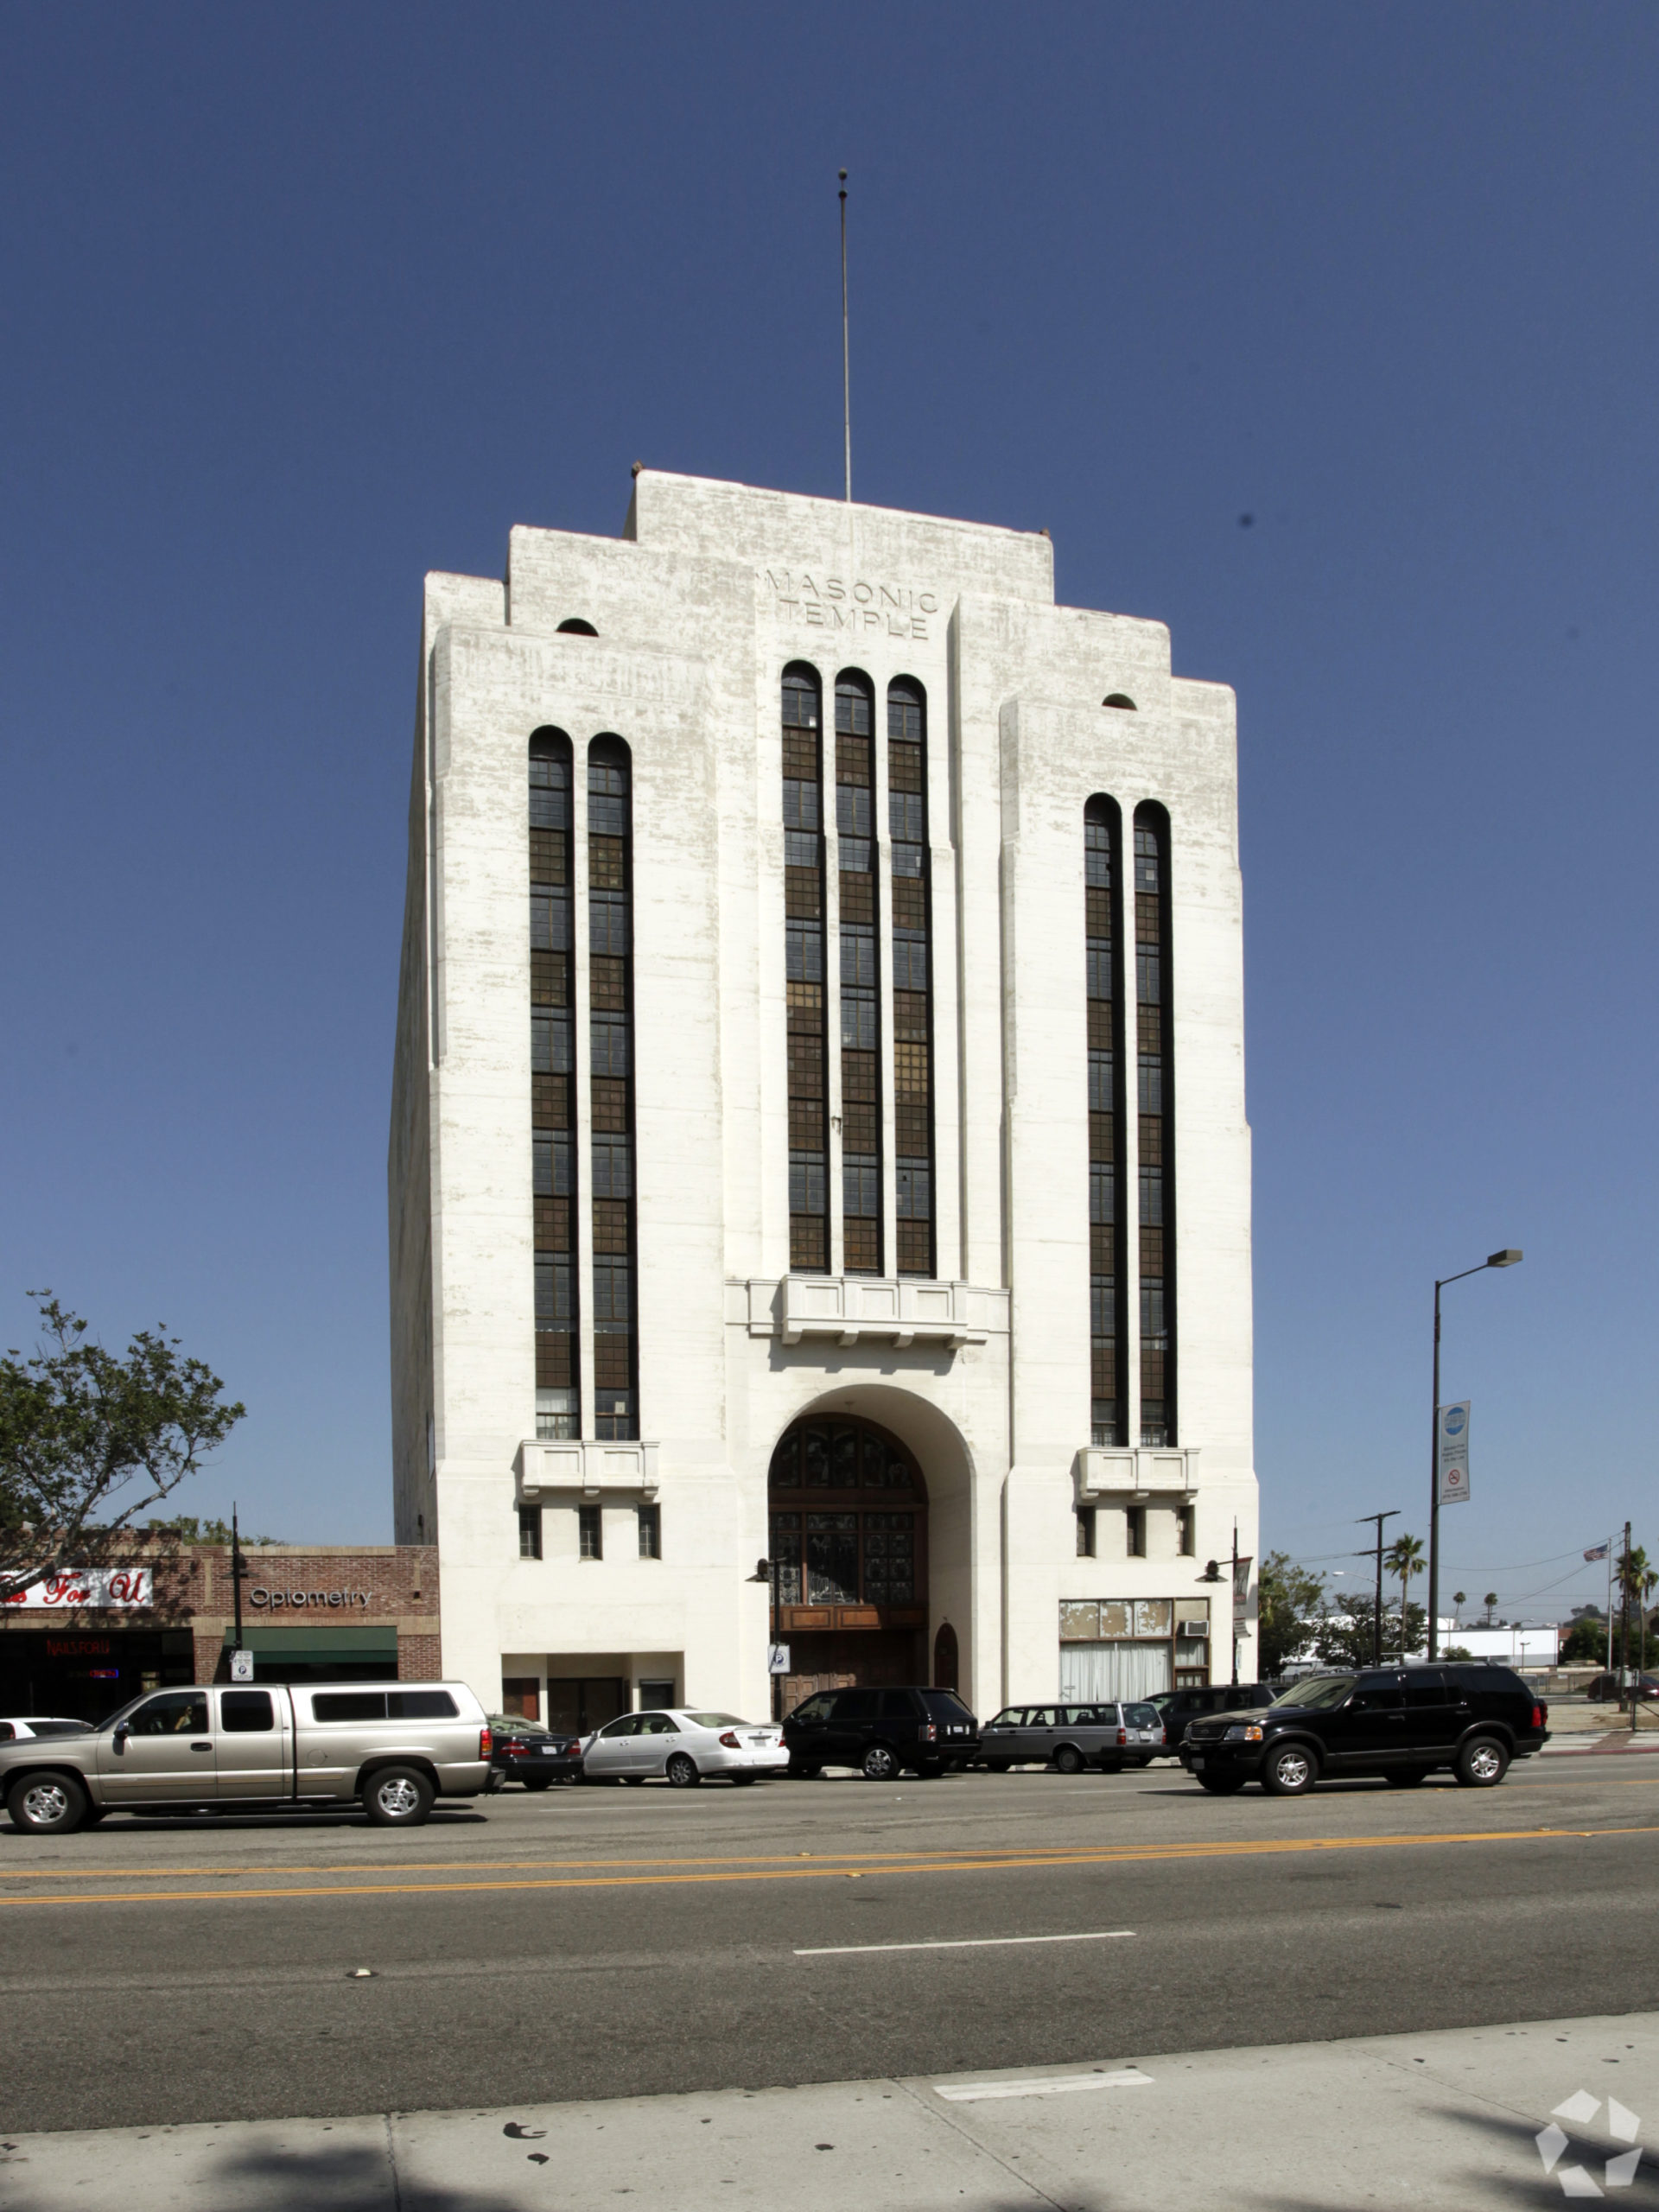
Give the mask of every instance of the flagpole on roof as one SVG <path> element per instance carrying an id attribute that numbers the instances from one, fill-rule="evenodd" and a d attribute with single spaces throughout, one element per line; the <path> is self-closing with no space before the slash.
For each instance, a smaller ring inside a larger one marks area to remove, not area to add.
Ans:
<path id="1" fill-rule="evenodd" d="M 845 499 L 849 505 L 852 501 L 849 359 L 847 238 L 847 169 L 839 170 L 843 370 L 843 409 Z"/>

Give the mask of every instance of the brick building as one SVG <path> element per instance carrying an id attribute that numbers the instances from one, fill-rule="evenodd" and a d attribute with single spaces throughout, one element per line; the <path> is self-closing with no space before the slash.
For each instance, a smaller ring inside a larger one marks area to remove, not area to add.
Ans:
<path id="1" fill-rule="evenodd" d="M 0 1610 L 0 1713 L 60 1715 L 98 1720 L 148 1689 L 226 1678 L 235 1625 L 229 1548 L 214 1544 L 169 1548 L 154 1541 L 136 1543 L 128 1566 L 89 1574 L 59 1576 Z M 442 1675 L 437 1553 L 434 1545 L 369 1548 L 262 1546 L 244 1552 L 243 1643 L 254 1653 L 256 1680 L 276 1681 L 435 1679 Z"/>

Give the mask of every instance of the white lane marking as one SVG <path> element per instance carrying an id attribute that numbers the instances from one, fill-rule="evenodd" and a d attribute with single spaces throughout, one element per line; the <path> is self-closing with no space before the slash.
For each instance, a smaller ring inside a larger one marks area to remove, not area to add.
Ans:
<path id="1" fill-rule="evenodd" d="M 800 1957 L 924 1950 L 936 1948 L 988 1948 L 1022 1945 L 1114 1940 L 1132 1937 L 1136 1931 L 1121 1929 L 1084 1933 L 1033 1936 L 1012 1938 L 946 1940 L 851 1946 L 797 1948 L 793 1955 Z"/>
<path id="2" fill-rule="evenodd" d="M 932 2084 L 936 2094 L 947 2101 L 967 2101 L 1050 2095 L 1090 2090 L 1154 2085 L 1153 2079 L 1135 2068 L 1115 2071 L 1025 2080 L 953 2085 Z"/>

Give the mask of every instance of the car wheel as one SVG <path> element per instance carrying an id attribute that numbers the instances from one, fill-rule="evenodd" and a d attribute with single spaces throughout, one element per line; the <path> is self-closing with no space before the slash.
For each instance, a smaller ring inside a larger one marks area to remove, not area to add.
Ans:
<path id="1" fill-rule="evenodd" d="M 685 1789 L 697 1785 L 702 1777 L 693 1758 L 683 1752 L 672 1755 L 667 1762 L 664 1770 L 666 1778 L 671 1786 L 677 1789 Z"/>
<path id="2" fill-rule="evenodd" d="M 1012 1763 L 1008 1758 L 987 1758 L 983 1763 L 987 1771 L 997 1774 L 1003 1774 L 1009 1771 Z"/>
<path id="3" fill-rule="evenodd" d="M 1264 1788 L 1273 1795 L 1300 1795 L 1311 1790 L 1317 1778 L 1317 1767 L 1313 1753 L 1300 1742 L 1283 1745 L 1269 1753 L 1262 1768 L 1261 1778 Z"/>
<path id="4" fill-rule="evenodd" d="M 1054 1752 L 1052 1764 L 1058 1772 L 1070 1776 L 1082 1772 L 1084 1763 L 1082 1754 L 1073 1745 L 1062 1745 Z"/>
<path id="5" fill-rule="evenodd" d="M 1477 1737 L 1467 1742 L 1460 1751 L 1455 1769 L 1458 1783 L 1466 1787 L 1491 1787 L 1502 1781 L 1510 1763 L 1510 1754 L 1500 1741 L 1490 1737 Z"/>
<path id="6" fill-rule="evenodd" d="M 1243 1789 L 1245 1778 L 1240 1776 L 1202 1774 L 1195 1777 L 1203 1789 L 1211 1794 L 1224 1795 L 1235 1794 Z"/>
<path id="7" fill-rule="evenodd" d="M 1423 1769 L 1410 1770 L 1398 1770 L 1389 1772 L 1385 1778 L 1389 1786 L 1396 1788 L 1415 1787 L 1425 1782 L 1427 1777 L 1427 1770 Z"/>
<path id="8" fill-rule="evenodd" d="M 408 1826 L 422 1825 L 429 1818 L 435 1795 L 432 1783 L 423 1773 L 411 1767 L 398 1765 L 379 1769 L 372 1776 L 363 1789 L 363 1804 L 369 1821 L 378 1825 Z"/>
<path id="9" fill-rule="evenodd" d="M 6 1801 L 12 1826 L 23 1834 L 58 1835 L 73 1833 L 85 1823 L 89 1808 L 87 1795 L 80 1783 L 68 1775 L 45 1774 L 22 1777 L 12 1786 Z"/>
<path id="10" fill-rule="evenodd" d="M 528 1791 L 543 1791 L 550 1787 L 552 1777 L 532 1777 L 525 1778 L 524 1785 Z"/>
<path id="11" fill-rule="evenodd" d="M 892 1751 L 886 1745 L 874 1744 L 868 1747 L 861 1764 L 865 1778 L 877 1782 L 885 1782 L 896 1778 L 899 1771 L 899 1764 Z"/>

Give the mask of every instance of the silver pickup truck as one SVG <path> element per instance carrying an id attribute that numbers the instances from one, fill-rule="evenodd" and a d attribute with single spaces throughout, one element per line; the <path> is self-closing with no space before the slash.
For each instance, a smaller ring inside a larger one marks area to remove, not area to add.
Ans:
<path id="1" fill-rule="evenodd" d="M 90 1733 L 0 1745 L 0 1789 L 14 1828 L 35 1835 L 65 1835 L 123 1808 L 147 1817 L 206 1809 L 257 1811 L 359 1803 L 371 1821 L 387 1826 L 416 1826 L 429 1819 L 435 1797 L 469 1798 L 492 1789 L 491 1732 L 484 1709 L 465 1684 L 447 1683 L 214 1686 L 155 1692 L 130 1704 Z"/>

